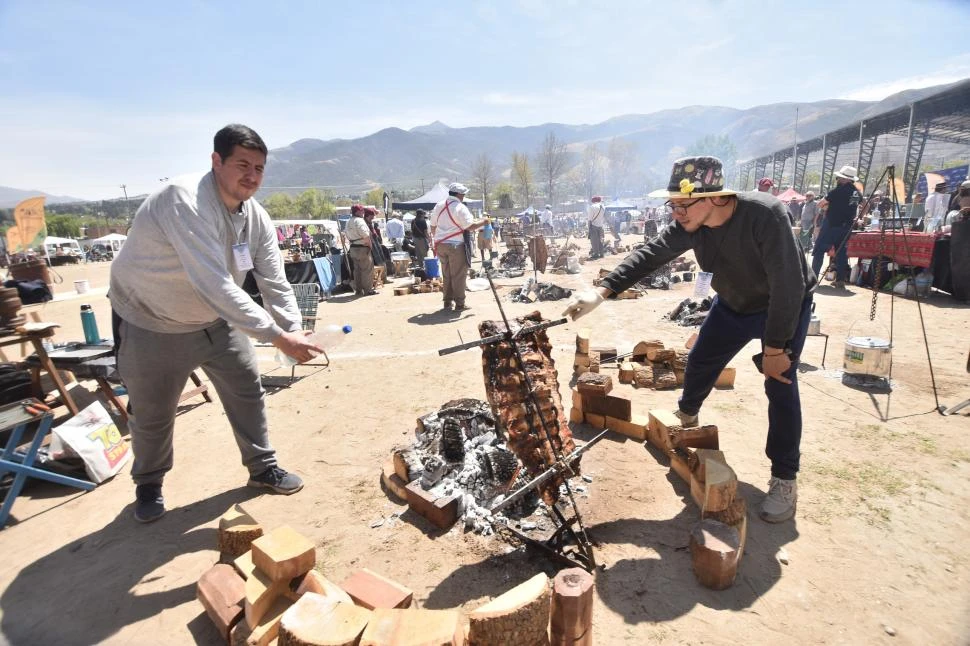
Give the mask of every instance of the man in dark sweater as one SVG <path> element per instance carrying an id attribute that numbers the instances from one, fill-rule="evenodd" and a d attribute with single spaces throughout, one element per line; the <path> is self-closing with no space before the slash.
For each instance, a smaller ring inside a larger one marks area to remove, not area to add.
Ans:
<path id="1" fill-rule="evenodd" d="M 797 366 L 809 323 L 813 290 L 817 281 L 792 230 L 784 204 L 766 193 L 724 191 L 721 161 L 713 157 L 692 157 L 675 161 L 669 188 L 651 193 L 651 197 L 668 197 L 674 220 L 657 237 L 628 256 L 614 271 L 604 278 L 600 287 L 577 295 L 563 314 L 577 318 L 591 311 L 606 298 L 615 296 L 669 261 L 692 248 L 702 271 L 698 282 L 709 281 L 717 295 L 688 358 L 677 415 L 685 426 L 697 426 L 699 410 L 723 368 L 751 340 L 760 339 L 764 352 L 756 358 L 764 372 L 769 418 L 766 453 L 772 463 L 769 491 L 759 514 L 767 522 L 781 522 L 794 517 L 797 499 L 796 476 L 799 466 L 802 421 L 797 383 Z"/>

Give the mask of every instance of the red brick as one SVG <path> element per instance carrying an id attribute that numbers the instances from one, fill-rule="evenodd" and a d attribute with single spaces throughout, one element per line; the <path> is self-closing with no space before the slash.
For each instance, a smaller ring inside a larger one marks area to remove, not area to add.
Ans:
<path id="1" fill-rule="evenodd" d="M 197 597 L 220 633 L 228 643 L 232 627 L 244 616 L 245 582 L 236 572 L 233 567 L 227 564 L 218 564 L 206 571 L 199 580 L 197 586 Z"/>
<path id="2" fill-rule="evenodd" d="M 409 608 L 413 597 L 413 592 L 403 586 L 372 571 L 365 568 L 354 573 L 339 585 L 351 596 L 356 605 L 372 610 L 376 608 Z"/>
<path id="3" fill-rule="evenodd" d="M 421 486 L 421 480 L 417 479 L 406 486 L 407 500 L 410 508 L 436 526 L 443 529 L 450 528 L 457 520 L 459 494 L 455 493 L 445 496 L 440 496 L 432 491 L 426 490 Z"/>
<path id="4" fill-rule="evenodd" d="M 599 415 L 606 416 L 625 421 L 631 421 L 632 408 L 630 400 L 621 397 L 609 395 L 601 396 L 582 394 L 583 404 L 582 409 L 584 413 L 593 413 Z"/>

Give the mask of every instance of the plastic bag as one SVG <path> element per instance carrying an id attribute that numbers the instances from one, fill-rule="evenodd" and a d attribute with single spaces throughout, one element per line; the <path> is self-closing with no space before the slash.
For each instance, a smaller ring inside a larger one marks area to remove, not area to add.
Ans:
<path id="1" fill-rule="evenodd" d="M 131 456 L 130 445 L 121 435 L 117 427 L 101 403 L 96 401 L 63 424 L 52 430 L 51 453 L 67 450 L 77 455 L 84 462 L 85 470 L 90 480 L 96 483 L 100 483 L 117 474 Z"/>

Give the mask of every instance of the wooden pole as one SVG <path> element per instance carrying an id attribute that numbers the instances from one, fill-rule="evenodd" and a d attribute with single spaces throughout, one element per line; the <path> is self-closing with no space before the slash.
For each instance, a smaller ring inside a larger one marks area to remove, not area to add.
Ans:
<path id="1" fill-rule="evenodd" d="M 580 568 L 569 568 L 561 571 L 555 576 L 553 586 L 551 625 L 551 646 L 591 646 L 593 642 L 592 637 L 592 620 L 594 579 L 591 574 Z"/>

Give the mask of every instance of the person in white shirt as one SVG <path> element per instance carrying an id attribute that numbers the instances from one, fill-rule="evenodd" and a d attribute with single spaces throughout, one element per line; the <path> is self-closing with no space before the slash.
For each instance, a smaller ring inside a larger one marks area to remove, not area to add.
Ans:
<path id="1" fill-rule="evenodd" d="M 547 204 L 546 203 L 545 208 L 540 217 L 540 222 L 542 226 L 543 233 L 547 235 L 553 235 L 553 213 L 551 205 Z"/>
<path id="2" fill-rule="evenodd" d="M 602 204 L 602 196 L 592 196 L 591 203 L 587 210 L 587 215 L 589 227 L 589 236 L 591 243 L 590 258 L 595 259 L 604 257 L 604 229 L 606 218 L 606 213 L 605 208 Z"/>
<path id="3" fill-rule="evenodd" d="M 348 254 L 352 263 L 354 292 L 356 296 L 372 295 L 377 293 L 373 288 L 373 273 L 374 265 L 371 248 L 372 244 L 371 231 L 364 217 L 364 206 L 355 203 L 351 208 L 352 216 L 346 227 L 345 235 L 350 246 Z"/>
<path id="4" fill-rule="evenodd" d="M 456 182 L 448 186 L 448 197 L 436 205 L 432 211 L 430 220 L 435 251 L 440 261 L 443 286 L 443 309 L 448 310 L 454 305 L 454 311 L 469 310 L 465 303 L 465 284 L 473 255 L 471 233 L 484 225 L 485 220 L 477 220 L 463 203 L 468 190 L 464 185 Z"/>
<path id="5" fill-rule="evenodd" d="M 387 220 L 386 227 L 387 236 L 392 244 L 395 251 L 401 251 L 403 241 L 405 237 L 405 230 L 404 223 L 395 212 L 391 218 Z"/>
<path id="6" fill-rule="evenodd" d="M 947 191 L 947 183 L 944 181 L 936 184 L 934 193 L 930 194 L 926 200 L 925 207 L 925 221 L 924 232 L 929 233 L 936 232 L 942 225 L 945 217 L 947 213 L 950 197 Z"/>

